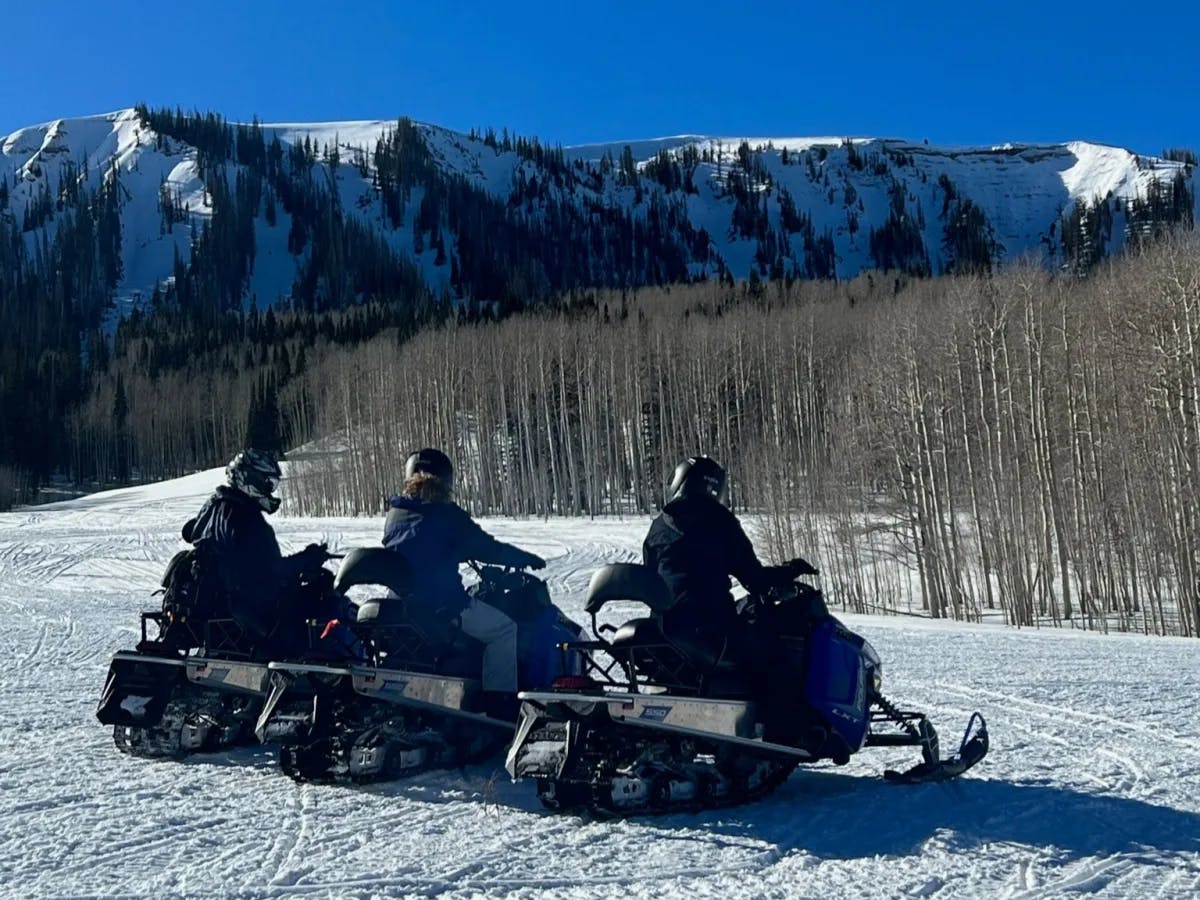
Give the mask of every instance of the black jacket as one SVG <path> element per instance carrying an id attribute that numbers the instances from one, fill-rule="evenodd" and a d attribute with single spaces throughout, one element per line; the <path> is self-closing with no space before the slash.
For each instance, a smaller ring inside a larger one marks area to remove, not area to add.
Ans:
<path id="1" fill-rule="evenodd" d="M 222 485 L 217 488 L 195 517 L 182 526 L 183 539 L 194 544 L 206 539 L 214 551 L 222 587 L 226 593 L 233 616 L 245 627 L 261 636 L 270 633 L 275 624 L 282 590 L 296 581 L 303 566 L 297 556 L 283 557 L 273 530 L 256 500 L 231 487 Z"/>
<path id="2" fill-rule="evenodd" d="M 435 502 L 402 495 L 392 498 L 384 526 L 383 545 L 403 554 L 410 564 L 414 578 L 413 595 L 418 601 L 459 612 L 470 603 L 458 572 L 459 563 L 470 560 L 522 568 L 535 559 L 532 554 L 492 537 L 475 522 L 467 512 L 453 502 Z"/>
<path id="3" fill-rule="evenodd" d="M 643 545 L 643 562 L 661 574 L 676 602 L 663 619 L 671 631 L 681 628 L 714 631 L 730 627 L 735 623 L 736 613 L 729 577 L 734 577 L 752 593 L 764 592 L 779 579 L 777 569 L 763 566 L 734 514 L 715 499 L 703 495 L 672 500 L 653 521 Z"/>

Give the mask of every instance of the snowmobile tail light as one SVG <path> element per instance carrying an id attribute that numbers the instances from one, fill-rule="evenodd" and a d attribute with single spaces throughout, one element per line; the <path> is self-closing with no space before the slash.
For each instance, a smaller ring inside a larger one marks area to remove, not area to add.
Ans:
<path id="1" fill-rule="evenodd" d="M 577 690 L 587 690 L 595 687 L 595 683 L 592 678 L 582 675 L 564 675 L 554 679 L 551 685 L 552 690 L 560 691 Z"/>

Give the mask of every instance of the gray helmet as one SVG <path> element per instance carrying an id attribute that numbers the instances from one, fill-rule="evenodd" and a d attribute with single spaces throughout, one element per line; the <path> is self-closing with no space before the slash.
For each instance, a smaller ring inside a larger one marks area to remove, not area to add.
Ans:
<path id="1" fill-rule="evenodd" d="M 262 509 L 269 514 L 275 512 L 279 507 L 281 500 L 273 495 L 282 476 L 281 468 L 272 455 L 264 451 L 253 449 L 246 449 L 235 456 L 226 467 L 226 477 L 230 486 L 256 500 Z"/>
<path id="2" fill-rule="evenodd" d="M 688 458 L 676 467 L 668 493 L 671 499 L 694 496 L 706 495 L 718 500 L 722 499 L 726 484 L 726 472 L 720 465 L 708 456 L 701 455 Z"/>

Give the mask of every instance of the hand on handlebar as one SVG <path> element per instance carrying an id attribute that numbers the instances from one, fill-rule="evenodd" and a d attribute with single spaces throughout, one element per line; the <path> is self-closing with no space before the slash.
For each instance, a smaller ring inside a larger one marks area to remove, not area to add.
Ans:
<path id="1" fill-rule="evenodd" d="M 522 567 L 534 570 L 540 570 L 546 568 L 546 562 L 543 558 L 532 553 L 526 553 L 525 557 L 522 563 Z"/>
<path id="2" fill-rule="evenodd" d="M 818 575 L 819 571 L 807 561 L 802 558 L 797 557 L 784 564 L 784 566 L 792 577 L 801 577 L 805 576 Z"/>
<path id="3" fill-rule="evenodd" d="M 328 550 L 328 545 L 324 543 L 312 543 L 295 555 L 303 570 L 308 570 L 321 567 L 328 559 L 335 558 Z"/>

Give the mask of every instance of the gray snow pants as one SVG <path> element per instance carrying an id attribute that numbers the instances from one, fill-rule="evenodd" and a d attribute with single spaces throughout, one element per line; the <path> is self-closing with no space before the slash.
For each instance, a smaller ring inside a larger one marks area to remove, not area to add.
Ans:
<path id="1" fill-rule="evenodd" d="M 518 634 L 517 624 L 505 614 L 476 598 L 472 598 L 469 606 L 462 611 L 460 619 L 462 630 L 465 634 L 485 644 L 482 665 L 482 690 L 516 693 L 518 686 L 517 676 Z"/>

